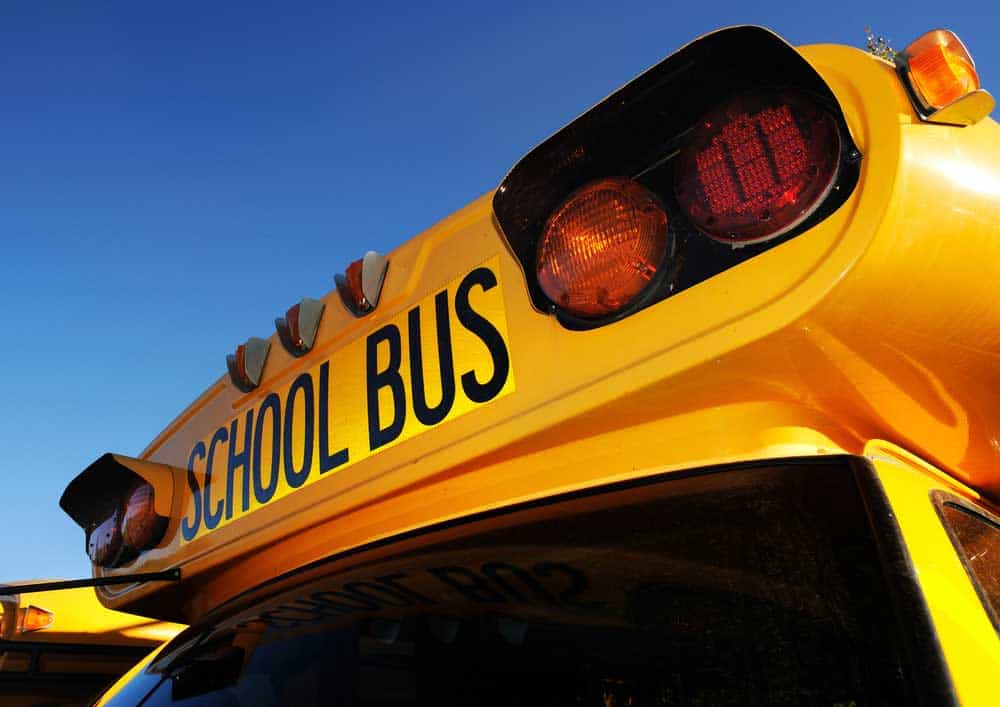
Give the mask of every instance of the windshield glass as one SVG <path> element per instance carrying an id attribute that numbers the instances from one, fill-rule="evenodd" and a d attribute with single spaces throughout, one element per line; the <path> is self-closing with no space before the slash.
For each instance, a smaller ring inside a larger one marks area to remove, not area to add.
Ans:
<path id="1" fill-rule="evenodd" d="M 837 704 L 898 703 L 913 696 L 871 531 L 850 465 L 842 460 L 687 475 L 524 507 L 515 512 L 490 514 L 336 560 L 283 583 L 242 611 L 215 619 L 210 630 L 189 632 L 149 668 L 162 680 L 144 705 L 362 705 L 418 703 L 512 705 Z"/>

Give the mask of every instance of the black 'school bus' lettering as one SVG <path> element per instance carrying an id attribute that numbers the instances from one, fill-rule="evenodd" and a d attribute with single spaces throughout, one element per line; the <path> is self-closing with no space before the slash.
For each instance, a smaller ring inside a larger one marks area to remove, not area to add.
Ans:
<path id="1" fill-rule="evenodd" d="M 468 371 L 461 376 L 462 386 L 467 397 L 474 402 L 483 403 L 493 399 L 503 387 L 508 377 L 510 366 L 509 356 L 504 340 L 493 324 L 471 307 L 469 296 L 472 286 L 479 286 L 485 292 L 498 285 L 496 275 L 486 267 L 479 267 L 468 274 L 458 286 L 455 299 L 455 310 L 460 323 L 469 331 L 477 336 L 485 344 L 491 355 L 493 364 L 493 374 L 486 382 L 480 383 L 477 379 L 474 371 Z"/>
<path id="2" fill-rule="evenodd" d="M 311 470 L 312 464 L 314 433 L 314 414 L 315 404 L 312 378 L 307 372 L 296 378 L 287 394 L 284 422 L 284 474 L 288 486 L 293 489 L 301 487 L 306 481 Z M 303 457 L 301 465 L 297 470 L 294 465 L 292 438 L 294 426 L 294 413 L 296 396 L 301 391 L 304 401 L 304 425 Z"/>
<path id="3" fill-rule="evenodd" d="M 201 520 L 201 490 L 194 469 L 195 458 L 204 459 L 206 455 L 205 443 L 198 441 L 191 450 L 188 463 L 187 480 L 191 495 L 195 517 L 190 522 L 186 516 L 183 520 L 181 528 L 183 540 L 190 541 L 196 536 Z"/>
<path id="4" fill-rule="evenodd" d="M 237 452 L 239 417 L 233 420 L 230 427 L 226 484 L 225 518 L 228 520 L 232 518 L 233 506 L 233 477 L 236 470 L 242 467 L 242 511 L 246 512 L 249 508 L 250 503 L 249 494 L 252 442 L 252 432 L 254 411 L 252 409 L 247 412 L 244 428 L 242 451 Z"/>
<path id="5" fill-rule="evenodd" d="M 307 484 L 315 462 L 321 475 L 349 462 L 349 448 L 338 448 L 333 439 L 331 364 L 329 360 L 319 365 L 317 382 L 309 371 L 300 374 L 291 384 L 284 399 L 272 391 L 258 406 L 215 430 L 208 443 L 199 440 L 191 450 L 188 466 L 188 483 L 192 496 L 193 515 L 182 519 L 182 539 L 192 541 L 202 529 L 213 530 L 224 521 L 251 510 L 251 484 L 256 505 L 265 505 L 275 496 L 281 476 L 291 491 Z M 498 286 L 497 275 L 487 267 L 477 267 L 460 281 L 451 304 L 447 287 L 434 295 L 434 333 L 437 364 L 441 393 L 437 402 L 429 403 L 426 352 L 423 342 L 429 307 L 417 305 L 408 311 L 405 334 L 398 325 L 389 323 L 370 334 L 365 341 L 365 365 L 369 451 L 373 452 L 399 438 L 405 428 L 408 409 L 407 395 L 412 396 L 414 417 L 426 428 L 443 422 L 454 409 L 459 379 L 462 391 L 470 402 L 485 403 L 499 395 L 510 375 L 510 356 L 499 329 L 471 305 L 470 294 L 478 286 L 484 293 Z M 486 380 L 480 380 L 486 372 L 472 367 L 458 375 L 452 338 L 452 313 L 461 326 L 481 341 L 490 355 L 492 370 Z M 540 589 L 509 568 L 496 568 L 500 574 L 492 581 L 511 590 L 510 580 L 518 580 L 539 597 Z M 216 456 L 224 454 L 219 445 L 226 446 L 225 485 L 218 476 L 222 469 L 215 469 Z M 384 417 L 378 401 L 387 394 L 391 397 L 391 415 Z M 194 472 L 195 461 L 205 460 L 204 481 Z M 301 452 L 293 443 L 300 424 L 303 437 Z M 403 599 L 397 587 L 380 591 Z M 405 378 L 402 369 L 404 356 L 408 356 L 409 374 Z M 264 458 L 269 433 L 270 465 Z M 235 500 L 237 482 L 240 486 L 240 504 Z M 387 361 L 380 367 L 380 352 Z"/>
<path id="6" fill-rule="evenodd" d="M 411 382 L 414 414 L 421 423 L 427 426 L 435 425 L 445 419 L 452 408 L 455 398 L 455 378 L 450 328 L 450 320 L 447 289 L 435 295 L 436 336 L 442 396 L 440 402 L 434 407 L 430 407 L 427 402 L 424 376 L 421 334 L 420 307 L 414 307 L 408 314 L 408 325 Z"/>
<path id="7" fill-rule="evenodd" d="M 349 448 L 344 448 L 332 454 L 329 453 L 330 441 L 329 419 L 330 397 L 329 371 L 330 367 L 329 361 L 325 361 L 320 367 L 319 380 L 319 460 L 320 464 L 319 473 L 323 474 L 349 462 Z"/>
<path id="8" fill-rule="evenodd" d="M 228 430 L 224 427 L 220 427 L 214 433 L 209 444 L 206 465 L 203 506 L 204 510 L 204 526 L 210 530 L 215 528 L 221 520 L 223 514 L 224 498 L 219 498 L 213 510 L 211 498 L 213 466 L 217 444 L 224 443 L 228 440 Z"/>
<path id="9" fill-rule="evenodd" d="M 402 360 L 402 344 L 399 328 L 392 324 L 387 324 L 369 336 L 366 341 L 367 405 L 369 437 L 369 446 L 372 451 L 395 440 L 402 432 L 405 421 L 406 408 L 404 383 L 399 371 Z M 387 427 L 381 427 L 379 404 L 379 391 L 383 388 L 389 388 L 393 402 L 393 418 Z M 378 371 L 378 347 L 381 342 L 387 342 L 389 349 L 389 360 L 385 371 Z"/>
<path id="10" fill-rule="evenodd" d="M 264 400 L 259 409 L 254 432 L 252 472 L 255 499 L 258 504 L 265 504 L 272 498 L 276 490 L 280 471 L 281 447 L 281 435 L 280 430 L 281 408 L 280 398 L 274 393 L 270 393 Z M 271 464 L 267 486 L 263 484 L 262 476 L 262 443 L 264 428 L 264 422 L 269 410 L 271 414 Z"/>

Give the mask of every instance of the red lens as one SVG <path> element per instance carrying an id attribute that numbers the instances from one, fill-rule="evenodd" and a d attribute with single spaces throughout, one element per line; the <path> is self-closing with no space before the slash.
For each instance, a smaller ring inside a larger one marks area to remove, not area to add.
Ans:
<path id="1" fill-rule="evenodd" d="M 611 314 L 626 306 L 645 290 L 664 260 L 669 241 L 667 216 L 657 199 L 641 185 L 627 178 L 607 178 L 585 185 L 568 197 L 549 218 L 539 243 L 536 262 L 536 273 L 539 285 L 548 298 L 569 313 L 582 317 L 599 317 Z"/>
<path id="2" fill-rule="evenodd" d="M 677 160 L 675 191 L 679 204 L 697 228 L 711 238 L 730 243 L 746 244 L 763 241 L 786 233 L 811 215 L 832 189 L 839 167 L 840 137 L 833 116 L 808 95 L 790 90 L 756 91 L 741 95 L 708 113 L 692 133 L 688 144 Z"/>
<path id="3" fill-rule="evenodd" d="M 253 388 L 252 383 L 247 375 L 246 362 L 246 344 L 239 344 L 236 350 L 235 357 L 235 369 L 241 383 L 247 389 Z"/>
<path id="4" fill-rule="evenodd" d="M 289 337 L 293 345 L 298 349 L 304 348 L 304 343 L 300 334 L 299 327 L 299 319 L 300 305 L 296 304 L 287 310 L 285 319 L 287 324 Z"/>
<path id="5" fill-rule="evenodd" d="M 162 539 L 165 524 L 164 519 L 156 514 L 154 504 L 154 489 L 149 484 L 143 483 L 138 485 L 132 490 L 125 503 L 121 526 L 123 539 L 126 545 L 135 551 L 141 551 L 152 547 Z"/>
<path id="6" fill-rule="evenodd" d="M 119 524 L 119 512 L 115 511 L 112 515 L 99 525 L 92 529 L 88 537 L 88 555 L 94 564 L 105 567 L 111 567 L 118 561 L 122 548 L 122 536 Z"/>

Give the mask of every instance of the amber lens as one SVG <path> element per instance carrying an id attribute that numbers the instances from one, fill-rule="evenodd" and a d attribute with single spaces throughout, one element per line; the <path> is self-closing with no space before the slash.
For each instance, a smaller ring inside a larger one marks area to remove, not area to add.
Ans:
<path id="1" fill-rule="evenodd" d="M 668 223 L 666 214 L 656 198 L 642 186 L 627 178 L 607 178 L 587 184 L 569 196 L 549 218 L 538 246 L 536 268 L 539 286 L 551 301 L 567 312 L 580 317 L 595 318 L 615 313 L 630 304 L 647 287 L 662 264 L 668 246 Z"/>
<path id="2" fill-rule="evenodd" d="M 904 53 L 908 60 L 908 67 L 913 86 L 928 108 L 938 109 L 979 88 L 979 80 L 971 56 L 956 35 L 946 30 L 935 30 L 924 35 L 908 47 Z"/>
<path id="3" fill-rule="evenodd" d="M 22 610 L 21 627 L 21 632 L 28 632 L 40 630 L 47 628 L 53 624 L 54 618 L 54 614 L 47 610 L 31 605 Z"/>

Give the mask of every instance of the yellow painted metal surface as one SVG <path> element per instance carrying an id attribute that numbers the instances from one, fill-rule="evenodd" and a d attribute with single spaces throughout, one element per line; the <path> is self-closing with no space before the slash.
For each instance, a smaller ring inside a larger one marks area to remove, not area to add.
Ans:
<path id="1" fill-rule="evenodd" d="M 996 672 L 1000 665 L 1000 641 L 992 624 L 931 501 L 931 492 L 943 491 L 981 506 L 985 503 L 975 491 L 955 482 L 943 473 L 896 446 L 878 439 L 866 444 L 865 453 L 875 467 L 889 499 L 913 563 L 917 577 L 927 602 L 957 695 L 963 705 L 994 705 L 996 701 Z"/>
<path id="2" fill-rule="evenodd" d="M 4 595 L 0 586 L 0 605 L 3 613 L 0 638 L 0 706 L 18 707 L 89 704 L 98 693 L 127 671 L 147 653 L 169 641 L 185 627 L 180 625 L 111 610 L 104 607 L 91 588 L 83 588 Z M 52 619 L 44 627 L 28 631 L 19 630 L 19 619 L 27 610 Z"/>

